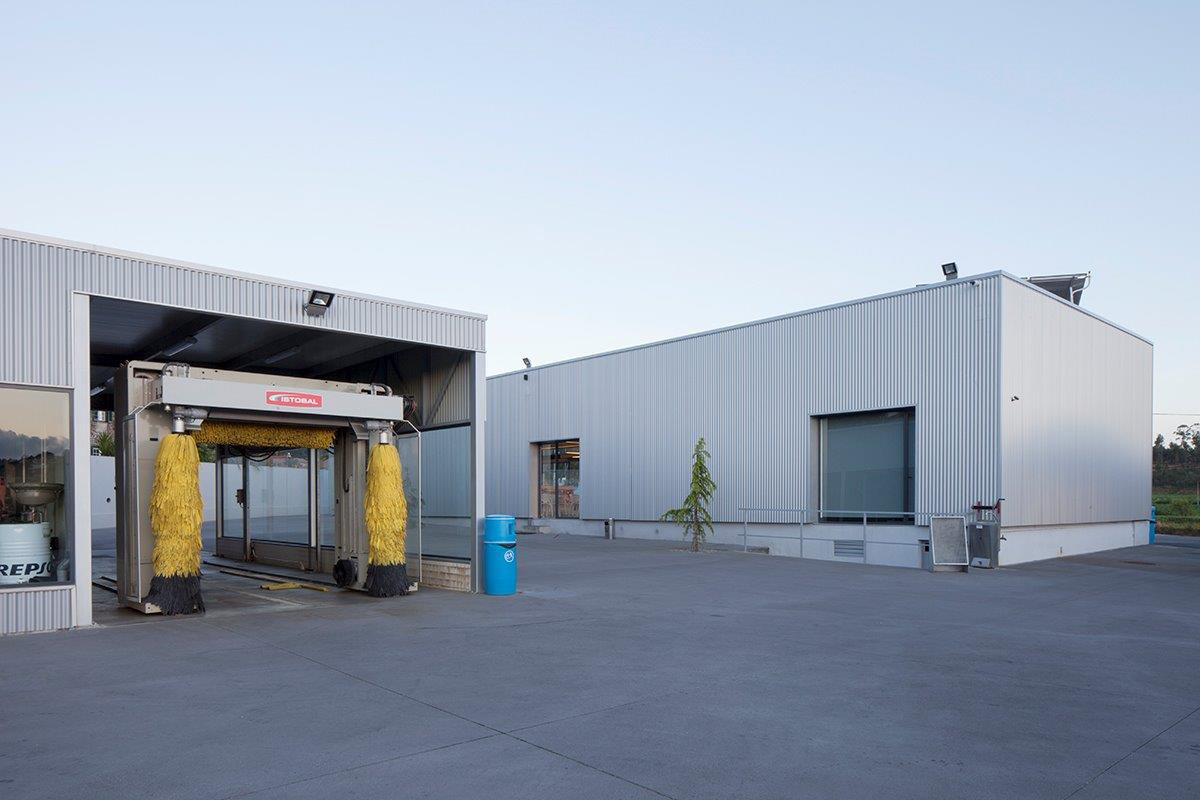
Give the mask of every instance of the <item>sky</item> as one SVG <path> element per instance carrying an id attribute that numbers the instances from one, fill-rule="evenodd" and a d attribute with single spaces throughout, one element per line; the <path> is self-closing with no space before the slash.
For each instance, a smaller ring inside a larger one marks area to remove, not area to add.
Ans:
<path id="1" fill-rule="evenodd" d="M 1200 371 L 1196 367 L 1200 234 L 1200 47 L 1200 3 L 547 3 L 34 3 L 0 0 L 6 30 L 0 60 L 0 226 L 234 269 L 488 314 L 488 374 L 627 346 L 939 280 L 941 263 L 954 260 L 963 275 L 1001 269 L 1022 275 L 1093 271 L 1083 305 L 1155 342 L 1155 410 L 1189 415 L 1155 418 L 1159 431 L 1200 419 Z"/>

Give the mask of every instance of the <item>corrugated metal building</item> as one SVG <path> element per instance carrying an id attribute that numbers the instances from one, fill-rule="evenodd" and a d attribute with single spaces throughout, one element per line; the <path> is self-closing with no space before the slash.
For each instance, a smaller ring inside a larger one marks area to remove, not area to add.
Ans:
<path id="1" fill-rule="evenodd" d="M 487 511 L 513 515 L 548 530 L 600 534 L 610 518 L 619 537 L 678 537 L 678 529 L 656 520 L 686 496 L 693 445 L 699 436 L 707 440 L 717 492 L 712 508 L 718 541 L 768 548 L 775 554 L 919 567 L 930 515 L 978 515 L 972 507 L 1000 503 L 1001 565 L 1146 542 L 1150 501 L 1152 345 L 1146 340 L 1010 274 L 993 272 L 488 378 Z"/>
<path id="2" fill-rule="evenodd" d="M 431 445 L 423 454 L 426 495 L 441 515 L 455 515 L 457 524 L 431 539 L 443 551 L 425 555 L 466 564 L 472 585 L 477 585 L 477 541 L 483 503 L 483 434 L 485 316 L 319 287 L 74 242 L 0 229 L 0 470 L 47 464 L 64 488 L 61 505 L 54 510 L 60 580 L 0 581 L 0 633 L 90 625 L 92 588 L 89 460 L 92 411 L 112 407 L 111 378 L 122 361 L 171 356 L 182 345 L 188 350 L 174 359 L 234 370 L 383 384 L 413 400 L 416 421 Z M 313 289 L 333 292 L 335 300 L 323 316 L 311 316 L 304 311 Z M 0 514 L 15 512 L 5 492 L 0 491 Z"/>

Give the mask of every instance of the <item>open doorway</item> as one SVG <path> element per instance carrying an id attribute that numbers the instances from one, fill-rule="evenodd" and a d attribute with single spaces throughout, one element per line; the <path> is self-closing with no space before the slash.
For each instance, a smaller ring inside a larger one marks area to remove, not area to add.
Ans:
<path id="1" fill-rule="evenodd" d="M 122 417 L 138 403 L 122 405 L 115 395 L 119 376 L 129 363 L 177 364 L 203 375 L 215 375 L 217 371 L 265 377 L 260 383 L 306 387 L 321 386 L 395 397 L 405 402 L 405 424 L 395 427 L 393 443 L 400 454 L 411 521 L 408 542 L 411 577 L 419 577 L 426 556 L 469 563 L 473 553 L 470 498 L 470 436 L 456 434 L 471 429 L 471 354 L 452 349 L 331 330 L 315 330 L 287 324 L 101 297 L 91 298 L 90 333 L 91 406 L 93 413 L 93 459 L 104 463 L 93 469 L 93 494 L 110 508 L 123 501 L 115 486 L 119 468 L 113 441 L 126 442 L 121 435 Z M 288 571 L 316 573 L 311 580 L 328 580 L 336 561 L 335 446 L 260 448 L 219 444 L 200 445 L 200 485 L 205 515 L 201 531 L 204 558 L 228 559 Z M 108 517 L 94 513 L 95 576 L 120 575 L 116 544 L 122 534 L 110 511 Z M 420 518 L 429 497 L 454 524 L 440 524 L 432 553 L 421 552 Z M 425 436 L 453 444 L 424 454 L 418 443 Z M 343 502 L 348 514 L 362 516 L 362 497 Z M 423 471 L 433 479 L 422 492 Z M 346 462 L 342 470 L 365 466 Z"/>

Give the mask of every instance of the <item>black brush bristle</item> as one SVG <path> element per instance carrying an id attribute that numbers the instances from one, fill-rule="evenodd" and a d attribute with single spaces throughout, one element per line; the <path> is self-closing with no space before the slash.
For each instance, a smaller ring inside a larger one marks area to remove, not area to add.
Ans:
<path id="1" fill-rule="evenodd" d="M 163 577 L 157 576 L 152 578 L 150 590 L 144 602 L 158 606 L 164 615 L 203 613 L 205 609 L 200 590 L 200 576 L 196 575 Z"/>
<path id="2" fill-rule="evenodd" d="M 364 588 L 369 595 L 375 597 L 388 597 L 406 595 L 409 589 L 409 581 L 404 563 L 391 565 L 369 565 Z"/>

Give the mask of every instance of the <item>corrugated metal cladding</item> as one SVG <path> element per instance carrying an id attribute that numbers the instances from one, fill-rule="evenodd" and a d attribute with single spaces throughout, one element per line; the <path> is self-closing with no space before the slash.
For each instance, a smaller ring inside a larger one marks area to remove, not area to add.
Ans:
<path id="1" fill-rule="evenodd" d="M 379 299 L 342 295 L 324 317 L 309 317 L 302 312 L 309 288 L 264 278 L 225 273 L 212 269 L 99 248 L 86 244 L 62 242 L 0 230 L 0 382 L 61 386 L 69 385 L 70 296 L 73 291 L 175 306 L 220 314 L 257 318 L 297 325 L 355 333 L 471 351 L 485 350 L 485 320 L 482 316 Z"/>
<path id="2" fill-rule="evenodd" d="M 978 500 L 992 502 L 999 496 L 1000 274 L 923 288 L 489 379 L 487 441 L 487 512 L 530 516 L 531 442 L 578 437 L 581 441 L 581 517 L 653 520 L 686 495 L 690 454 L 697 436 L 708 439 L 717 490 L 713 513 L 718 521 L 741 521 L 739 506 L 799 508 L 819 505 L 809 493 L 815 415 L 907 407 L 916 408 L 916 508 L 919 513 L 963 512 Z"/>
<path id="3" fill-rule="evenodd" d="M 1007 527 L 1147 519 L 1151 501 L 1152 381 L 1153 345 L 1021 282 L 1006 278 L 1003 284 L 1002 430 L 1004 522 Z"/>
<path id="4" fill-rule="evenodd" d="M 438 352 L 429 354 L 429 371 L 423 383 L 421 409 L 423 424 L 427 426 L 450 425 L 470 421 L 470 381 L 472 370 L 469 353 Z"/>
<path id="5" fill-rule="evenodd" d="M 74 600 L 74 586 L 59 587 L 26 591 L 0 591 L 0 634 L 52 631 L 70 627 L 72 623 L 72 611 Z"/>

